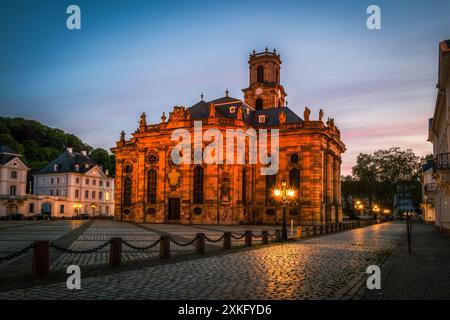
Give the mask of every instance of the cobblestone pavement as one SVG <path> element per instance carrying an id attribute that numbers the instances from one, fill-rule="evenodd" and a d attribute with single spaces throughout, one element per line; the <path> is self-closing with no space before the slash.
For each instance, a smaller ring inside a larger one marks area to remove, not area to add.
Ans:
<path id="1" fill-rule="evenodd" d="M 94 220 L 91 225 L 73 240 L 65 241 L 62 245 L 56 241 L 87 222 L 85 221 L 61 221 L 40 222 L 0 221 L 0 256 L 4 256 L 20 250 L 36 240 L 47 240 L 54 241 L 61 246 L 73 250 L 85 250 L 94 248 L 101 245 L 113 237 L 120 237 L 134 246 L 145 247 L 159 239 L 161 235 L 169 235 L 180 243 L 186 243 L 193 239 L 197 233 L 205 233 L 207 237 L 213 240 L 222 236 L 224 231 L 229 231 L 241 236 L 246 230 L 250 230 L 259 235 L 263 229 L 267 229 L 271 233 L 275 232 L 275 227 L 265 226 L 203 226 L 167 224 L 138 224 L 108 220 Z M 50 253 L 52 258 L 50 269 L 54 270 L 63 269 L 72 264 L 76 264 L 80 266 L 102 264 L 108 263 L 109 257 L 109 245 L 93 253 L 73 254 L 56 252 L 53 248 Z M 159 246 L 143 251 L 135 250 L 123 244 L 122 259 L 125 262 L 138 259 L 159 258 Z M 9 271 L 23 269 L 24 273 L 30 271 L 31 250 L 27 260 L 23 261 L 22 257 L 0 264 L 0 270 L 9 264 Z M 187 246 L 180 246 L 171 242 L 171 254 L 175 256 L 187 253 L 192 253 L 195 249 L 195 244 Z M 219 250 L 222 246 L 222 242 L 207 242 L 206 251 Z M 232 239 L 232 246 L 242 246 L 245 239 Z M 20 265 L 16 263 L 18 259 L 22 259 Z"/>
<path id="2" fill-rule="evenodd" d="M 402 242 L 395 250 L 391 256 L 382 267 L 381 272 L 381 290 L 373 290 L 365 292 L 364 299 L 419 299 L 450 300 L 450 236 L 434 231 L 434 226 L 420 223 L 414 223 L 412 229 L 412 255 L 408 254 L 407 241 Z"/>
<path id="3" fill-rule="evenodd" d="M 83 225 L 87 221 L 81 221 L 40 221 L 36 222 L 26 221 L 0 221 L 0 256 L 5 256 L 18 251 L 26 247 L 37 240 L 49 240 L 53 241 Z M 14 259 L 0 264 L 0 270 L 13 262 L 18 259 Z"/>
<path id="4" fill-rule="evenodd" d="M 373 264 L 381 264 L 403 237 L 404 225 L 395 223 L 387 223 L 286 244 L 269 246 L 247 251 L 242 251 L 192 260 L 154 266 L 101 276 L 82 278 L 80 290 L 68 290 L 65 282 L 5 292 L 0 292 L 0 299 L 171 299 L 342 299 L 359 298 L 366 281 L 366 267 Z"/>

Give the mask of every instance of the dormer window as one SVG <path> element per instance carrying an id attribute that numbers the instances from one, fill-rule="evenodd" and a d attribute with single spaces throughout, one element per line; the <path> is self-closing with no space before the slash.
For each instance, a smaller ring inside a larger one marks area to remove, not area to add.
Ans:
<path id="1" fill-rule="evenodd" d="M 77 163 L 75 166 L 75 171 L 79 172 L 77 171 L 79 171 L 79 166 Z"/>
<path id="2" fill-rule="evenodd" d="M 89 165 L 87 163 L 85 166 L 85 169 L 89 169 Z"/>
<path id="3" fill-rule="evenodd" d="M 231 106 L 230 109 L 230 113 L 235 113 L 236 111 L 236 107 L 235 106 Z"/>
<path id="4" fill-rule="evenodd" d="M 258 118 L 258 122 L 261 123 L 265 123 L 265 117 L 266 119 L 265 115 L 259 115 Z"/>
<path id="5" fill-rule="evenodd" d="M 59 165 L 58 164 L 54 164 L 53 170 L 55 171 L 53 172 L 58 172 L 59 170 Z"/>

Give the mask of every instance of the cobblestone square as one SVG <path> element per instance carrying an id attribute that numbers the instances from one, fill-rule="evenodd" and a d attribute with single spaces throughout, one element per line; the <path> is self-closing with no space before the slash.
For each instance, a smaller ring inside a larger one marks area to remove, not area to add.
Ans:
<path id="1" fill-rule="evenodd" d="M 278 244 L 172 263 L 163 264 L 99 276 L 83 277 L 83 265 L 106 262 L 108 257 L 106 248 L 92 255 L 82 255 L 76 260 L 69 258 L 70 254 L 61 254 L 52 264 L 53 269 L 64 268 L 70 263 L 80 264 L 82 272 L 82 290 L 68 290 L 65 282 L 60 282 L 1 292 L 0 299 L 187 299 L 356 299 L 363 296 L 367 277 L 366 270 L 369 265 L 376 264 L 380 265 L 404 239 L 404 223 L 385 223 L 338 233 L 300 240 L 284 244 Z M 89 248 L 107 240 L 112 236 L 119 236 L 135 245 L 144 245 L 156 239 L 162 234 L 170 234 L 178 240 L 184 242 L 192 238 L 198 232 L 204 232 L 211 237 L 218 237 L 224 230 L 239 233 L 251 228 L 255 233 L 263 229 L 271 229 L 266 226 L 199 226 L 136 224 L 111 221 L 81 222 L 80 228 L 86 228 L 69 246 L 73 249 Z M 157 249 L 144 254 L 126 249 L 124 255 L 127 260 L 146 258 L 152 255 L 157 255 Z M 60 229 L 60 221 L 12 228 L 8 230 L 23 228 L 44 228 L 54 223 Z M 194 246 L 179 248 L 174 246 L 174 251 L 180 254 L 184 251 L 194 251 Z M 220 247 L 220 244 L 211 244 L 213 251 L 215 246 Z M 15 231 L 19 238 L 23 237 L 19 231 Z M 9 229 L 1 229 L 0 234 Z M 62 224 L 69 228 L 70 223 Z"/>

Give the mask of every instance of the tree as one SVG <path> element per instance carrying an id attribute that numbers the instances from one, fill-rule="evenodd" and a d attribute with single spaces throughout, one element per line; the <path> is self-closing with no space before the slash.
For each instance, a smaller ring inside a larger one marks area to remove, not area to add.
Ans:
<path id="1" fill-rule="evenodd" d="M 420 182 L 419 178 L 421 165 L 425 159 L 418 157 L 411 149 L 403 150 L 397 147 L 394 147 L 386 150 L 379 150 L 371 154 L 359 154 L 355 165 L 352 169 L 352 177 L 343 180 L 343 192 L 345 187 L 347 193 L 343 196 L 350 197 L 350 193 L 356 197 L 368 199 L 370 208 L 375 200 L 380 205 L 385 207 L 392 208 L 394 204 L 394 197 L 402 193 L 412 197 L 414 201 L 417 205 L 421 201 Z"/>
<path id="2" fill-rule="evenodd" d="M 103 170 L 108 170 L 112 176 L 115 172 L 115 160 L 114 156 L 109 155 L 109 154 L 106 150 L 99 148 L 93 150 L 90 154 L 90 158 L 100 165 L 102 166 Z"/>

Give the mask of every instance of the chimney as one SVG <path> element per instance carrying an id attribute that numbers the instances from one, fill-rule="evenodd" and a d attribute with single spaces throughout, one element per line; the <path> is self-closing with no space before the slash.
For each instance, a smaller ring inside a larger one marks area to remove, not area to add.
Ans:
<path id="1" fill-rule="evenodd" d="M 82 150 L 81 153 L 82 155 L 87 156 L 87 151 L 86 150 Z"/>
<path id="2" fill-rule="evenodd" d="M 71 147 L 67 147 L 66 149 L 68 153 L 73 153 L 73 148 Z"/>
<path id="3" fill-rule="evenodd" d="M 107 168 L 105 172 L 106 176 L 109 176 L 109 170 Z"/>

